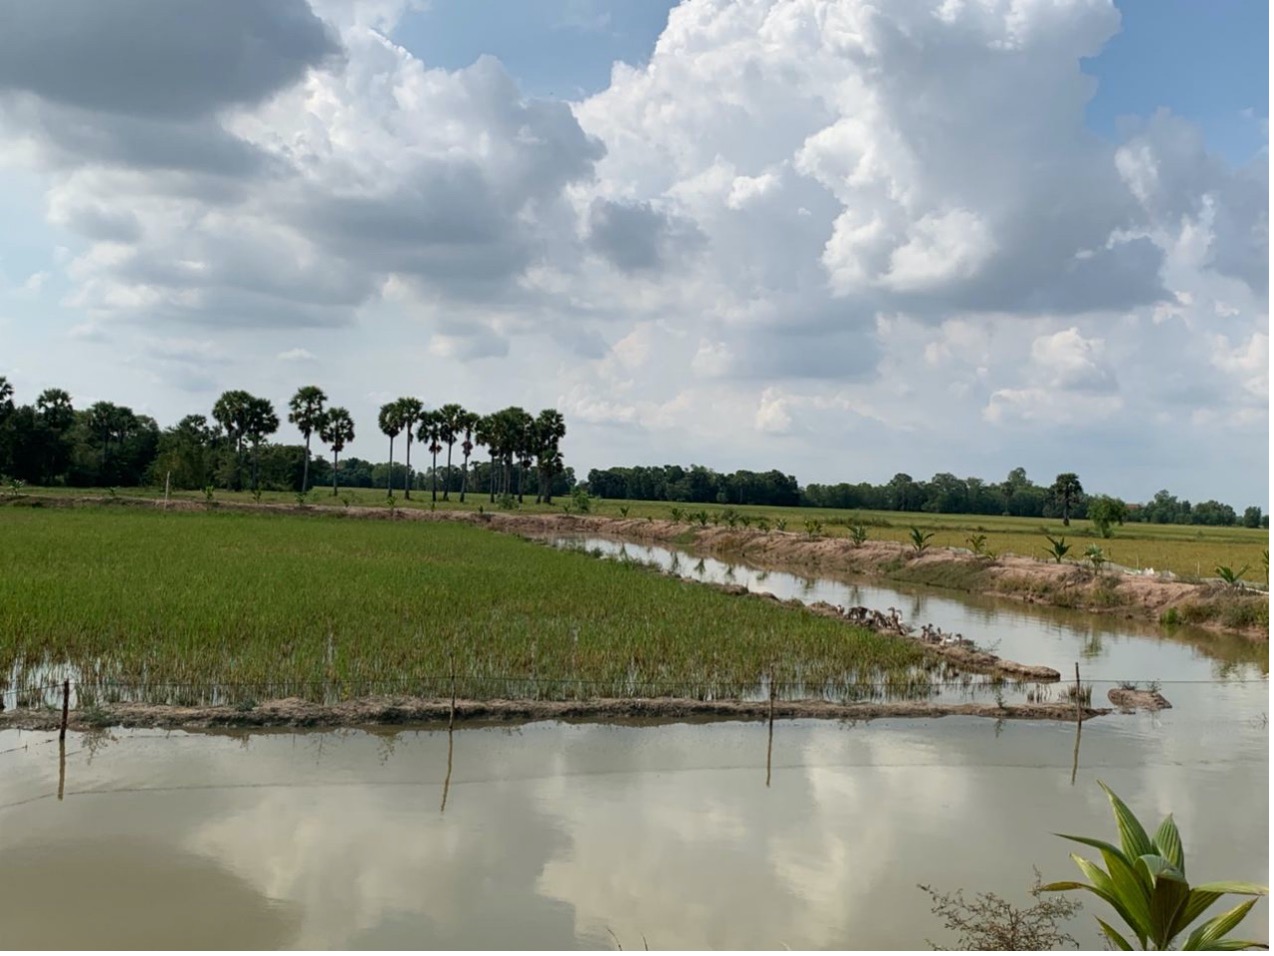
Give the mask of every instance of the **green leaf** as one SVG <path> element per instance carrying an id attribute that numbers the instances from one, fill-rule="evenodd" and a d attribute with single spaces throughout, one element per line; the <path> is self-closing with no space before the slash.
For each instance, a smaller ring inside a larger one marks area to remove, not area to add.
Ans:
<path id="1" fill-rule="evenodd" d="M 1225 951 L 1254 949 L 1261 950 L 1268 950 L 1268 944 L 1254 941 L 1233 939 L 1225 939 L 1216 942 L 1206 948 L 1213 951 Z"/>
<path id="2" fill-rule="evenodd" d="M 1224 895 L 1219 892 L 1205 890 L 1199 887 L 1194 887 L 1190 892 L 1188 901 L 1177 917 L 1173 933 L 1174 937 L 1186 929 L 1209 907 Z"/>
<path id="3" fill-rule="evenodd" d="M 1090 885 L 1074 881 L 1060 881 L 1038 887 L 1041 892 L 1053 892 L 1068 891 L 1080 889 L 1092 890 L 1093 889 Z"/>
<path id="4" fill-rule="evenodd" d="M 1122 850 L 1108 842 L 1093 838 L 1063 834 L 1054 835 L 1101 850 L 1103 854 L 1110 853 L 1118 856 L 1127 866 L 1132 867 L 1132 860 L 1125 856 Z"/>
<path id="5" fill-rule="evenodd" d="M 1150 885 L 1154 885 L 1161 879 L 1172 880 L 1182 884 L 1186 883 L 1184 875 L 1165 858 L 1153 853 L 1149 853 L 1137 858 L 1136 864 L 1138 871 Z"/>
<path id="6" fill-rule="evenodd" d="M 1210 920 L 1201 927 L 1202 934 L 1199 940 L 1201 948 L 1209 947 L 1220 940 L 1241 922 L 1256 903 L 1257 899 L 1249 899 L 1239 904 L 1230 910 Z"/>
<path id="7" fill-rule="evenodd" d="M 1194 889 L 1207 892 L 1212 892 L 1220 894 L 1232 894 L 1258 896 L 1268 896 L 1269 892 L 1268 886 L 1248 882 L 1234 881 L 1221 881 L 1197 885 Z"/>
<path id="8" fill-rule="evenodd" d="M 1108 797 L 1115 815 L 1124 852 L 1127 857 L 1131 859 L 1155 852 L 1154 848 L 1141 823 L 1123 801 L 1107 786 L 1099 780 L 1099 784 L 1106 793 Z"/>
<path id="9" fill-rule="evenodd" d="M 1133 947 L 1124 937 L 1102 919 L 1097 918 L 1097 921 L 1105 934 L 1115 945 L 1119 950 L 1132 951 Z"/>
<path id="10" fill-rule="evenodd" d="M 1187 924 L 1179 925 L 1179 915 L 1188 903 L 1191 895 L 1190 887 L 1184 881 L 1168 878 L 1161 878 L 1155 884 L 1150 903 L 1150 921 L 1153 929 L 1151 935 L 1158 949 L 1168 949 L 1174 939 Z"/>
<path id="11" fill-rule="evenodd" d="M 1184 874 L 1185 870 L 1185 863 L 1184 852 L 1178 829 L 1170 813 L 1162 822 L 1154 837 L 1154 842 L 1160 854 L 1166 858 L 1179 870 Z"/>
<path id="12" fill-rule="evenodd" d="M 1130 868 L 1120 872 L 1125 883 L 1130 879 L 1133 885 L 1120 888 L 1112 877 L 1091 862 L 1072 853 L 1071 857 L 1084 875 L 1092 881 L 1091 891 L 1109 903 L 1138 938 L 1139 943 L 1144 947 L 1149 927 L 1149 894 L 1142 895 L 1137 881 Z M 1118 866 L 1124 865 L 1116 860 Z"/>

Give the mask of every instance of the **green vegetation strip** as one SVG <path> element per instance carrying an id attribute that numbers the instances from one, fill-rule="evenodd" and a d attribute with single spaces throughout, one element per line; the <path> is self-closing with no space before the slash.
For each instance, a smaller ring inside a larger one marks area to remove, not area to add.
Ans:
<path id="1" fill-rule="evenodd" d="M 156 703 L 250 702 L 286 693 L 322 701 L 374 692 L 449 694 L 453 672 L 462 697 L 733 696 L 755 693 L 772 667 L 778 683 L 808 695 L 846 699 L 928 696 L 929 677 L 943 667 L 912 644 L 805 613 L 736 598 L 690 583 L 450 522 L 370 522 L 284 515 L 138 512 L 131 509 L 86 508 L 70 510 L 0 509 L 0 681 L 22 689 L 74 677 L 82 690 L 81 705 L 127 699 Z"/>

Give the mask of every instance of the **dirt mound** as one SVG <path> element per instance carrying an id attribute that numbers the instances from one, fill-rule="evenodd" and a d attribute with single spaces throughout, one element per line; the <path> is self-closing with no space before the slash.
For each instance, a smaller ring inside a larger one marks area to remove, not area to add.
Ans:
<path id="1" fill-rule="evenodd" d="M 1170 709 L 1173 705 L 1157 691 L 1128 688 L 1115 688 L 1108 691 L 1107 698 L 1122 712 L 1129 713 L 1139 709 L 1150 711 L 1157 711 L 1163 709 Z"/>
<path id="2" fill-rule="evenodd" d="M 806 718 L 862 720 L 896 717 L 974 716 L 1001 719 L 1075 721 L 1076 707 L 1064 703 L 1012 704 L 1001 707 L 991 703 L 947 703 L 920 701 L 837 703 L 821 701 L 709 701 L 679 698 L 629 698 L 568 701 L 499 700 L 460 700 L 455 703 L 454 722 L 470 724 L 551 720 L 600 722 L 642 720 L 677 721 L 692 719 L 752 720 Z M 342 727 L 447 724 L 452 716 L 450 700 L 410 697 L 373 697 L 322 705 L 295 698 L 270 701 L 251 708 L 228 706 L 190 707 L 135 704 L 114 704 L 88 714 L 78 711 L 71 712 L 69 729 L 83 732 L 106 727 L 196 729 L 223 727 Z M 40 710 L 0 712 L 0 729 L 56 730 L 61 713 Z M 1107 708 L 1084 708 L 1083 719 L 1111 713 Z"/>

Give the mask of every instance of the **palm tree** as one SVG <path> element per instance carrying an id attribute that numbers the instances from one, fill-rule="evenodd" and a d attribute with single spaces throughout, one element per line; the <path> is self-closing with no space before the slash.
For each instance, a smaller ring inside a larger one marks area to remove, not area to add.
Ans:
<path id="1" fill-rule="evenodd" d="M 338 495 L 338 477 L 339 455 L 348 443 L 353 441 L 355 437 L 354 424 L 347 410 L 342 407 L 334 407 L 325 412 L 318 424 L 319 438 L 333 450 L 333 496 Z"/>
<path id="2" fill-rule="evenodd" d="M 411 397 L 402 397 L 397 402 L 400 424 L 406 434 L 406 474 L 404 492 L 405 498 L 410 499 L 410 492 L 413 481 L 410 454 L 415 428 L 423 412 L 423 406 L 419 399 Z"/>
<path id="3" fill-rule="evenodd" d="M 427 449 L 432 453 L 431 484 L 431 498 L 432 502 L 437 502 L 437 456 L 441 449 L 439 442 L 441 428 L 440 415 L 439 411 L 425 411 L 419 419 L 418 439 L 423 442 L 428 442 Z"/>
<path id="4" fill-rule="evenodd" d="M 380 430 L 390 438 L 390 446 L 389 465 L 387 483 L 387 495 L 392 495 L 393 446 L 395 437 L 399 434 L 402 428 L 401 411 L 398 402 L 391 402 L 381 406 L 378 418 Z"/>
<path id="5" fill-rule="evenodd" d="M 305 453 L 301 491 L 303 494 L 308 491 L 308 468 L 310 457 L 310 445 L 312 433 L 317 430 L 322 417 L 327 397 L 319 387 L 310 385 L 299 388 L 290 401 L 288 421 L 297 427 L 305 441 Z"/>
<path id="6" fill-rule="evenodd" d="M 461 430 L 463 418 L 466 414 L 465 410 L 462 406 L 453 403 L 444 405 L 437 412 L 439 429 L 438 433 L 439 439 L 447 448 L 447 457 L 446 478 L 444 484 L 443 501 L 449 500 L 449 488 L 452 478 L 452 450 Z"/>
<path id="7" fill-rule="evenodd" d="M 232 390 L 222 393 L 214 405 L 212 411 L 213 418 L 220 424 L 234 448 L 235 460 L 234 486 L 237 491 L 241 486 L 241 467 L 243 444 L 246 431 L 248 409 L 253 397 L 244 390 Z M 97 405 L 90 409 L 90 417 Z"/>
<path id="8" fill-rule="evenodd" d="M 269 399 L 251 396 L 248 404 L 244 430 L 245 437 L 251 442 L 253 450 L 252 485 L 253 491 L 257 491 L 259 486 L 259 447 L 266 437 L 277 432 L 280 421 Z"/>
<path id="9" fill-rule="evenodd" d="M 546 409 L 541 411 L 534 424 L 534 451 L 538 461 L 538 483 L 536 503 L 542 501 L 552 504 L 551 485 L 553 477 L 560 471 L 562 460 L 560 449 L 560 442 L 567 432 L 563 416 L 555 409 Z"/>
<path id="10" fill-rule="evenodd" d="M 495 415 L 486 415 L 479 418 L 475 425 L 475 443 L 485 447 L 489 450 L 490 460 L 488 480 L 489 502 L 494 504 L 496 484 L 495 480 L 498 445 L 498 427 Z"/>
<path id="11" fill-rule="evenodd" d="M 1070 511 L 1073 505 L 1081 499 L 1084 493 L 1079 479 L 1075 473 L 1063 473 L 1058 475 L 1054 483 L 1049 490 L 1050 494 L 1062 507 L 1063 526 L 1069 526 L 1070 520 Z"/>
<path id="12" fill-rule="evenodd" d="M 523 409 L 515 406 L 506 410 L 509 422 L 510 442 L 507 448 L 507 453 L 511 462 L 516 459 L 518 467 L 517 482 L 517 498 L 519 503 L 523 503 L 524 475 L 534 462 L 534 432 L 535 420 Z"/>
<path id="13" fill-rule="evenodd" d="M 36 403 L 43 424 L 50 434 L 50 441 L 45 444 L 42 457 L 43 471 L 42 479 L 44 483 L 50 483 L 54 475 L 63 471 L 69 456 L 69 449 L 64 437 L 65 432 L 75 423 L 75 413 L 69 393 L 59 388 L 50 388 L 43 391 L 37 399 Z"/>
<path id="14" fill-rule="evenodd" d="M 474 447 L 475 430 L 479 428 L 482 419 L 477 414 L 466 411 L 463 415 L 460 427 L 463 438 L 462 449 L 463 455 L 462 478 L 460 492 L 460 502 L 464 504 L 467 485 L 467 468 L 469 459 Z"/>

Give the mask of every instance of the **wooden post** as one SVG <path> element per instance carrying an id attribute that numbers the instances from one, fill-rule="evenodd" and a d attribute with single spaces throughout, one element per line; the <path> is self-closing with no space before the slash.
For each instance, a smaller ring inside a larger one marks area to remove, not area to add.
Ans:
<path id="1" fill-rule="evenodd" d="M 61 802 L 64 798 L 65 773 L 66 765 L 66 747 L 64 738 L 59 740 L 59 776 L 57 798 Z"/>
<path id="2" fill-rule="evenodd" d="M 453 729 L 456 709 L 456 677 L 454 660 L 454 656 L 450 654 L 449 658 L 450 664 L 451 698 L 448 728 L 449 732 Z"/>
<path id="3" fill-rule="evenodd" d="M 776 694 L 776 686 L 773 667 L 770 674 L 770 689 L 767 750 L 767 764 L 766 787 L 770 787 L 772 768 L 772 754 L 774 723 L 774 714 Z"/>
<path id="4" fill-rule="evenodd" d="M 69 716 L 69 679 L 65 679 L 63 683 L 63 700 L 62 715 L 59 736 L 59 741 L 64 741 L 66 734 Z"/>
<path id="5" fill-rule="evenodd" d="M 1074 786 L 1076 780 L 1082 728 L 1082 715 L 1080 699 L 1081 688 L 1078 662 L 1075 662 L 1076 684 L 1076 705 L 1077 711 L 1075 744 L 1073 754 L 1071 785 Z"/>
<path id="6" fill-rule="evenodd" d="M 1075 669 L 1076 691 L 1075 696 L 1076 702 L 1077 720 L 1081 720 L 1082 710 L 1082 686 L 1080 681 L 1079 664 L 1075 661 Z"/>
<path id="7" fill-rule="evenodd" d="M 171 471 L 167 471 L 166 475 L 164 495 L 164 505 L 166 511 L 168 507 L 170 488 Z"/>

